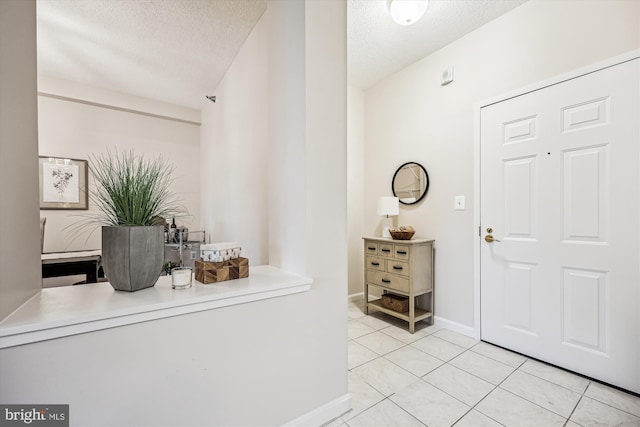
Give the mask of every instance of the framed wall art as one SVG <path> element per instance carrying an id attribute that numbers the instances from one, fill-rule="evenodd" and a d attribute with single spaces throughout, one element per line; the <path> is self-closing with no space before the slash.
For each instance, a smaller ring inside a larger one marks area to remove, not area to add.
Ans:
<path id="1" fill-rule="evenodd" d="M 85 160 L 40 156 L 39 159 L 39 172 L 40 210 L 66 209 L 73 210 L 88 210 L 88 194 L 87 190 L 88 176 L 88 162 Z"/>

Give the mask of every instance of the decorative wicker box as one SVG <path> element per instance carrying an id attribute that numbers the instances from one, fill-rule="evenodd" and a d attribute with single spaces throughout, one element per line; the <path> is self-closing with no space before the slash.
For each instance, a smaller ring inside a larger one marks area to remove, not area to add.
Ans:
<path id="1" fill-rule="evenodd" d="M 234 279 L 245 278 L 249 276 L 249 260 L 246 258 L 239 257 L 227 261 L 213 262 L 198 260 L 194 261 L 195 271 L 195 280 L 205 284 L 220 282 Z"/>
<path id="2" fill-rule="evenodd" d="M 382 307 L 401 313 L 405 313 L 409 311 L 409 304 L 408 297 L 396 295 L 391 293 L 387 293 L 382 295 L 381 299 L 381 303 Z"/>

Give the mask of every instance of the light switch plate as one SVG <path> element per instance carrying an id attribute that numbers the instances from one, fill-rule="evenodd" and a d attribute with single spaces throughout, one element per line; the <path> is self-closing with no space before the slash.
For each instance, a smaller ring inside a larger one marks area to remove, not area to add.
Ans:
<path id="1" fill-rule="evenodd" d="M 465 210 L 465 196 L 455 196 L 455 210 Z"/>

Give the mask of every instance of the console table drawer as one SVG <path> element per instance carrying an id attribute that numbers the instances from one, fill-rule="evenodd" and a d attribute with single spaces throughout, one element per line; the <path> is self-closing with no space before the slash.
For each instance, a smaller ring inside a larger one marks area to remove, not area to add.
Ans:
<path id="1" fill-rule="evenodd" d="M 409 276 L 409 264 L 410 263 L 406 262 L 391 260 L 387 260 L 387 267 L 386 271 L 389 273 L 406 276 Z"/>
<path id="2" fill-rule="evenodd" d="M 386 261 L 382 258 L 370 256 L 366 256 L 366 268 L 374 270 L 385 271 L 385 267 Z"/>
<path id="3" fill-rule="evenodd" d="M 401 277 L 383 272 L 368 270 L 366 273 L 366 279 L 369 283 L 402 292 L 409 293 L 409 282 L 408 278 Z"/>
<path id="4" fill-rule="evenodd" d="M 381 256 L 388 257 L 392 257 L 393 255 L 393 245 L 391 244 L 379 243 L 378 246 L 378 255 Z"/>
<path id="5" fill-rule="evenodd" d="M 394 247 L 393 252 L 393 256 L 395 259 L 408 260 L 410 259 L 410 247 L 407 245 L 403 245 L 395 244 Z"/>
<path id="6" fill-rule="evenodd" d="M 376 243 L 370 242 L 366 242 L 365 247 L 365 252 L 367 255 L 371 255 L 375 256 L 378 255 L 378 244 Z"/>

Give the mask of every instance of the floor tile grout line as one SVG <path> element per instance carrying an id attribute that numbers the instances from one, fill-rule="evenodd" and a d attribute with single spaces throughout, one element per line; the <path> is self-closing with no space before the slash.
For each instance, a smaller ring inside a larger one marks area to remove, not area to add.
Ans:
<path id="1" fill-rule="evenodd" d="M 477 406 L 495 391 L 499 386 L 501 384 L 514 373 L 516 369 L 515 369 L 497 385 L 490 383 L 493 387 L 493 389 L 488 393 L 474 405 L 471 409 L 471 410 L 475 410 L 484 415 L 497 422 L 502 425 L 504 425 L 503 424 L 494 419 L 487 414 L 486 414 L 478 409 L 477 410 Z"/>
<path id="2" fill-rule="evenodd" d="M 368 383 L 365 383 L 371 387 L 383 396 L 383 399 L 369 406 L 368 406 L 357 413 L 357 414 L 350 418 L 351 419 L 355 418 L 364 412 L 372 408 L 387 399 L 389 398 L 383 394 Z M 340 419 L 341 418 L 344 424 L 348 422 L 348 420 L 344 420 L 341 415 Z"/>
<path id="3" fill-rule="evenodd" d="M 532 376 L 540 380 L 552 385 L 574 393 L 580 395 L 578 402 L 580 401 L 585 392 L 588 387 L 588 385 L 582 393 L 578 392 L 573 389 L 563 386 L 562 385 L 542 377 L 538 376 L 526 371 L 519 368 L 514 371 L 514 373 L 517 371 L 524 374 Z M 577 402 L 574 408 L 574 410 L 576 405 L 577 407 Z"/>
<path id="4" fill-rule="evenodd" d="M 614 406 L 611 404 L 603 401 L 591 396 L 585 394 L 582 396 L 592 400 L 593 400 L 603 405 L 607 406 L 616 410 L 632 416 L 639 419 L 640 421 L 640 416 L 639 416 L 624 409 Z"/>
<path id="5" fill-rule="evenodd" d="M 578 400 L 578 401 L 572 411 L 564 425 L 565 427 L 570 421 L 582 426 L 582 424 L 580 424 L 572 420 L 571 419 L 577 408 L 582 400 L 585 396 L 585 394 L 584 392 L 583 392 Z M 588 385 L 585 389 L 585 392 L 588 387 Z"/>
<path id="6" fill-rule="evenodd" d="M 565 420 L 565 423 L 570 419 L 542 406 L 523 397 L 506 389 L 502 388 L 499 388 L 503 391 L 511 394 L 534 405 L 543 410 L 559 417 Z M 500 387 L 495 387 L 498 388 Z"/>
<path id="7" fill-rule="evenodd" d="M 520 368 L 517 368 L 495 387 L 510 393 L 516 396 L 545 410 L 566 419 L 564 425 L 570 420 L 570 418 L 582 397 L 582 396 L 578 399 L 578 403 L 574 407 L 569 416 L 565 418 L 564 415 L 559 414 L 554 411 L 544 407 L 536 403 L 505 388 L 500 387 L 508 378 L 512 376 L 515 372 L 520 370 Z M 535 377 L 555 385 L 562 387 L 558 384 L 556 384 L 543 378 Z M 522 371 L 520 372 L 527 373 L 526 371 Z M 564 388 L 568 390 L 565 386 Z"/>
<path id="8" fill-rule="evenodd" d="M 362 364 L 359 367 L 371 362 L 377 359 L 382 358 L 409 374 L 415 377 L 416 377 L 416 381 L 421 379 L 421 377 L 411 372 L 394 362 L 384 357 L 386 355 L 378 355 L 378 357 Z M 365 383 L 369 385 L 373 388 L 378 392 L 384 396 L 387 397 L 383 392 L 379 390 L 367 381 L 362 377 L 356 373 L 354 371 L 354 374 L 359 376 Z M 392 392 L 389 396 L 393 395 L 396 392 Z M 387 353 L 388 354 L 392 352 Z"/>
<path id="9" fill-rule="evenodd" d="M 469 407 L 469 409 L 461 418 L 474 408 L 475 406 L 470 405 L 465 402 L 464 402 L 455 396 L 433 384 L 424 379 L 424 377 L 420 377 L 420 380 L 442 392 L 452 398 L 465 405 Z M 439 367 L 435 369 L 437 369 L 443 366 L 444 366 L 444 364 Z M 456 422 L 460 421 L 459 420 L 459 419 L 455 421 Z M 428 375 L 427 373 L 425 376 Z"/>
<path id="10" fill-rule="evenodd" d="M 465 353 L 469 351 L 470 351 L 476 355 L 489 359 L 498 363 L 515 371 L 516 370 L 520 368 L 515 368 L 507 364 L 489 356 L 473 351 L 472 348 L 468 348 L 463 352 L 456 356 L 456 358 Z"/>
<path id="11" fill-rule="evenodd" d="M 461 370 L 468 374 L 473 376 L 490 384 L 495 388 L 499 387 L 496 385 L 489 381 L 473 373 L 468 371 L 465 369 L 452 364 L 450 362 L 459 357 L 468 351 L 471 351 L 471 349 L 467 349 L 467 350 L 457 355 L 448 361 L 444 362 L 451 366 Z M 481 354 L 473 352 L 474 354 L 486 357 L 490 359 L 499 363 L 502 363 L 500 362 L 487 356 L 485 356 Z M 502 365 L 508 366 L 508 367 L 513 369 L 513 370 L 507 377 L 511 375 L 516 369 L 504 364 Z M 499 383 L 501 384 L 504 380 L 503 380 Z"/>
<path id="12" fill-rule="evenodd" d="M 576 391 L 576 390 L 558 383 L 550 380 L 534 373 L 525 370 L 520 367 L 517 369 L 524 373 L 531 375 L 537 378 L 556 385 L 561 387 L 565 389 L 579 394 L 583 394 L 591 383 L 592 381 L 586 378 L 583 378 L 589 382 L 586 387 L 580 392 Z M 576 375 L 568 371 L 561 370 L 559 371 L 570 375 Z M 546 366 L 556 369 L 559 369 L 551 365 L 537 361 L 543 364 Z M 530 360 L 536 360 L 534 359 L 527 359 Z M 582 377 L 577 376 L 581 379 Z"/>
<path id="13" fill-rule="evenodd" d="M 382 354 L 378 353 L 378 352 L 368 347 L 365 344 L 357 343 L 362 346 L 377 354 L 378 356 L 383 357 L 400 349 L 409 345 L 410 344 L 407 344 L 398 340 L 398 341 L 402 343 L 402 345 L 401 346 L 397 348 Z"/>
<path id="14" fill-rule="evenodd" d="M 396 395 L 393 393 L 388 396 L 385 396 L 383 399 L 358 413 L 358 414 L 348 420 L 342 420 L 344 424 L 349 425 L 347 421 L 357 418 L 365 412 L 380 404 L 386 400 L 389 400 L 390 403 L 394 405 L 417 421 L 423 426 L 428 427 L 426 424 L 421 421 L 408 411 L 404 408 L 392 400 L 390 396 Z"/>
<path id="15" fill-rule="evenodd" d="M 393 401 L 390 397 L 396 394 L 397 393 L 394 393 L 388 397 L 389 401 L 403 411 L 419 422 L 421 424 L 426 427 L 429 427 L 419 419 L 397 403 Z"/>
<path id="16" fill-rule="evenodd" d="M 519 363 L 518 366 L 512 366 L 509 364 L 503 362 L 495 358 L 479 352 L 473 350 L 478 344 L 483 343 L 490 345 L 493 345 L 484 341 L 480 340 L 476 345 L 468 349 L 468 350 L 473 352 L 474 353 L 491 359 L 517 370 L 529 360 L 526 356 L 522 356 L 517 353 L 513 353 L 508 350 L 500 349 L 503 350 L 503 351 L 518 355 L 524 358 L 525 360 Z M 500 347 L 495 347 L 498 348 Z"/>
<path id="17" fill-rule="evenodd" d="M 458 423 L 472 411 L 475 410 L 474 407 L 472 407 L 466 412 L 451 425 L 451 427 L 456 427 L 454 426 Z M 501 426 L 505 427 L 504 424 L 503 424 L 483 413 L 477 410 L 475 411 L 490 419 L 493 421 L 494 421 Z"/>
<path id="18" fill-rule="evenodd" d="M 451 331 L 447 329 L 440 329 L 440 330 L 433 332 L 431 335 L 441 339 L 450 343 L 466 349 L 467 350 L 469 350 L 482 341 L 475 340 L 476 339 L 467 336 L 463 334 L 460 334 L 454 331 Z M 461 345 L 457 343 L 440 336 L 436 335 L 438 332 L 443 331 L 443 330 L 453 332 L 467 338 L 471 339 L 475 341 L 475 342 L 472 346 L 468 347 L 465 345 Z"/>

